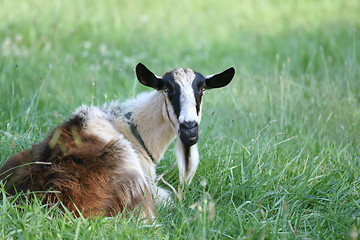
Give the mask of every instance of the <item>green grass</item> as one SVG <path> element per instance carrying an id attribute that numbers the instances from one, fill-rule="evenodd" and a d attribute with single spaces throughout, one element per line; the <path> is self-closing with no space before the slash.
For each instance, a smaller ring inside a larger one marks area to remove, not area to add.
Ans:
<path id="1" fill-rule="evenodd" d="M 199 142 L 201 162 L 192 184 L 183 190 L 184 201 L 176 202 L 174 208 L 159 210 L 158 226 L 148 226 L 131 219 L 118 217 L 90 219 L 76 218 L 58 211 L 56 206 L 42 206 L 35 202 L 23 201 L 16 206 L 14 198 L 0 200 L 0 238 L 9 239 L 148 239 L 352 239 L 356 239 L 360 226 L 360 30 L 360 2 L 356 0 L 282 1 L 278 0 L 248 1 L 199 1 L 116 1 L 112 0 L 102 1 L 44 1 L 40 0 L 14 1 L 0 0 L 0 130 L 9 133 L 0 135 L 0 164 L 16 153 L 45 138 L 50 130 L 68 117 L 74 109 L 82 103 L 100 105 L 114 99 L 124 100 L 146 89 L 137 82 L 133 69 L 138 62 L 142 62 L 159 75 L 175 67 L 189 67 L 205 74 L 215 73 L 234 65 L 237 72 L 232 84 L 225 89 L 209 91 L 205 97 L 204 110 Z M 170 168 L 165 179 L 175 186 L 179 183 L 177 168 L 172 168 L 175 158 L 172 145 L 158 168 L 159 174 Z"/>

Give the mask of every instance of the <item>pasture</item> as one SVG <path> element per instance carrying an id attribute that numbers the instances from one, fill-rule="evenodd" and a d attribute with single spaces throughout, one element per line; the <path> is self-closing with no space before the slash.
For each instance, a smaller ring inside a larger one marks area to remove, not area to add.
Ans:
<path id="1" fill-rule="evenodd" d="M 182 188 L 183 201 L 175 201 L 173 208 L 159 209 L 158 221 L 154 224 L 147 224 L 120 217 L 87 219 L 60 212 L 57 206 L 44 206 L 35 201 L 19 201 L 15 198 L 6 198 L 2 189 L 0 205 L 0 238 L 5 239 L 357 239 L 360 229 L 360 4 L 358 0 L 311 1 L 250 0 L 238 1 L 233 0 L 137 1 L 86 1 L 0 0 L 0 165 L 14 154 L 45 138 L 54 127 L 68 118 L 74 109 L 82 104 L 102 105 L 113 100 L 123 101 L 143 91 L 150 91 L 135 80 L 134 67 L 141 61 L 159 75 L 176 67 L 189 67 L 203 74 L 217 73 L 232 66 L 236 69 L 235 78 L 227 88 L 208 90 L 204 99 L 203 116 L 199 132 L 200 165 L 190 186 Z M 158 175 L 165 172 L 164 178 L 176 188 L 179 183 L 179 174 L 175 162 L 174 143 L 157 168 Z"/>

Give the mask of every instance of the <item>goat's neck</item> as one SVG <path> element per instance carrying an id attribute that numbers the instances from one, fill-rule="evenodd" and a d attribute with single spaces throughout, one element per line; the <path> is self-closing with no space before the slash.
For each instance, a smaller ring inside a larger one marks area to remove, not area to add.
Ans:
<path id="1" fill-rule="evenodd" d="M 165 107 L 164 97 L 160 93 L 156 91 L 145 93 L 139 95 L 134 99 L 133 99 L 124 104 L 132 114 L 132 120 L 136 127 L 148 150 L 156 162 L 159 162 L 168 146 L 175 137 L 175 132 L 168 118 L 164 118 L 163 111 Z"/>

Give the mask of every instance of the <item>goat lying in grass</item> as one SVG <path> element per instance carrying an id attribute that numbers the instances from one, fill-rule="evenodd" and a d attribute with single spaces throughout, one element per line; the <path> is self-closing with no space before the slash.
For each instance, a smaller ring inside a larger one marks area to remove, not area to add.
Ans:
<path id="1" fill-rule="evenodd" d="M 42 142 L 33 146 L 31 150 L 22 151 L 8 160 L 0 170 L 0 176 L 3 180 L 8 194 L 13 195 L 19 192 L 34 192 L 41 197 L 45 202 L 54 203 L 61 201 L 61 205 L 77 216 L 80 212 L 86 217 L 104 214 L 109 216 L 125 210 L 136 211 L 141 207 L 141 217 L 153 218 L 155 214 L 154 203 L 167 201 L 169 197 L 169 192 L 155 185 L 156 171 L 155 167 L 162 157 L 166 149 L 173 139 L 177 137 L 176 154 L 179 171 L 180 183 L 190 183 L 198 166 L 199 158 L 197 146 L 198 136 L 198 127 L 201 118 L 202 102 L 203 95 L 206 89 L 223 87 L 230 83 L 235 73 L 234 68 L 230 68 L 221 73 L 205 77 L 189 69 L 175 69 L 167 73 L 162 77 L 157 77 L 140 62 L 136 68 L 136 74 L 140 83 L 156 90 L 151 92 L 139 94 L 136 98 L 128 101 L 121 107 L 113 102 L 108 108 L 102 108 L 91 106 L 81 106 L 73 114 L 68 121 L 59 126 Z"/>

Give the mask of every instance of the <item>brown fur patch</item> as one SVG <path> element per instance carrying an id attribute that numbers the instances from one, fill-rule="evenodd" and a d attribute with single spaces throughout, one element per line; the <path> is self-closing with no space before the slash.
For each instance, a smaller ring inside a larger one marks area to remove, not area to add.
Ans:
<path id="1" fill-rule="evenodd" d="M 123 150 L 115 141 L 106 144 L 95 136 L 87 134 L 82 131 L 82 119 L 74 118 L 60 126 L 42 142 L 33 146 L 31 150 L 22 151 L 8 160 L 0 170 L 0 179 L 4 179 L 6 192 L 12 196 L 18 192 L 36 192 L 46 202 L 54 203 L 61 201 L 63 205 L 75 215 L 78 215 L 77 209 L 86 217 L 97 216 L 103 214 L 108 216 L 113 215 L 126 209 L 130 211 L 139 209 L 141 205 L 146 216 L 153 216 L 154 210 L 151 195 L 145 182 L 135 173 L 121 168 L 121 161 Z"/>

